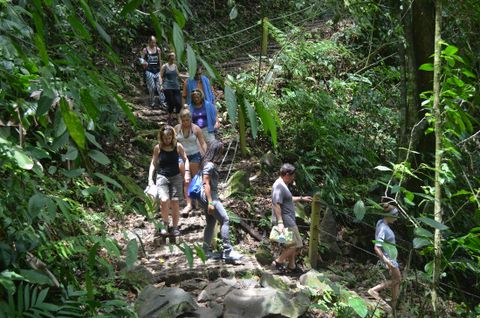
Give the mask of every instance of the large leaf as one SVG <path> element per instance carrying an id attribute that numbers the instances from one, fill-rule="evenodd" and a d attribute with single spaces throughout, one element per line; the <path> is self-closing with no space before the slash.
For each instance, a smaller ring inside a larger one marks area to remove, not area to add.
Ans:
<path id="1" fill-rule="evenodd" d="M 186 23 L 186 19 L 182 12 L 182 11 L 179 10 L 175 8 L 173 8 L 171 9 L 175 20 L 179 26 L 179 27 L 183 29 Z"/>
<path id="2" fill-rule="evenodd" d="M 188 68 L 190 79 L 194 79 L 193 78 L 195 75 L 197 68 L 197 62 L 196 58 L 195 53 L 189 44 L 188 46 L 187 44 L 187 56 Z"/>
<path id="3" fill-rule="evenodd" d="M 199 244 L 195 243 L 194 246 L 197 256 L 201 259 L 204 264 L 206 261 L 206 255 L 204 250 Z"/>
<path id="4" fill-rule="evenodd" d="M 91 36 L 88 30 L 83 24 L 77 17 L 75 14 L 71 14 L 67 19 L 67 20 L 71 26 L 76 35 L 87 40 L 87 41 L 91 41 Z"/>
<path id="5" fill-rule="evenodd" d="M 231 20 L 235 19 L 238 15 L 238 11 L 236 6 L 233 6 L 233 7 L 230 12 L 229 15 L 230 20 Z"/>
<path id="6" fill-rule="evenodd" d="M 127 270 L 131 270 L 133 266 L 138 257 L 138 243 L 136 239 L 133 239 L 128 242 L 127 246 L 126 255 L 126 264 Z"/>
<path id="7" fill-rule="evenodd" d="M 100 36 L 102 37 L 104 41 L 111 45 L 111 38 L 110 36 L 98 22 L 95 22 L 95 27 Z M 115 55 L 109 54 L 108 57 L 112 57 Z"/>
<path id="8" fill-rule="evenodd" d="M 426 239 L 427 238 L 416 237 L 413 241 L 413 247 L 416 249 L 422 248 L 422 247 L 431 245 L 432 244 L 430 240 Z"/>
<path id="9" fill-rule="evenodd" d="M 63 96 L 60 100 L 60 106 L 62 113 L 63 119 L 68 130 L 69 134 L 81 150 L 85 149 L 85 132 L 81 120 L 76 113 L 71 110 L 66 100 Z"/>
<path id="10" fill-rule="evenodd" d="M 416 227 L 414 231 L 414 234 L 419 237 L 429 238 L 433 238 L 433 233 L 425 229 L 420 227 Z"/>
<path id="11" fill-rule="evenodd" d="M 207 71 L 208 75 L 213 79 L 214 79 L 218 78 L 217 73 L 203 58 L 199 57 L 200 60 Z"/>
<path id="12" fill-rule="evenodd" d="M 6 155 L 14 160 L 20 168 L 27 170 L 31 170 L 34 166 L 34 162 L 30 156 L 26 154 L 22 148 L 18 146 L 13 144 L 7 140 L 1 137 L 0 138 L 0 144 L 2 144 L 2 148 L 4 146 L 9 150 L 5 151 Z"/>
<path id="13" fill-rule="evenodd" d="M 124 6 L 120 14 L 124 16 L 130 13 L 140 6 L 143 2 L 143 0 L 132 0 Z"/>
<path id="14" fill-rule="evenodd" d="M 227 107 L 227 111 L 232 125 L 235 125 L 236 123 L 238 111 L 238 106 L 235 92 L 230 86 L 226 85 L 225 86 L 224 93 Z"/>
<path id="15" fill-rule="evenodd" d="M 99 114 L 99 111 L 88 89 L 84 88 L 83 87 L 80 91 L 80 96 L 81 104 L 84 108 L 87 113 L 92 119 L 96 120 Z"/>
<path id="16" fill-rule="evenodd" d="M 54 92 L 49 89 L 47 89 L 42 92 L 40 99 L 39 99 L 37 104 L 38 104 L 36 111 L 36 116 L 41 116 L 47 113 L 51 106 L 55 98 Z"/>
<path id="17" fill-rule="evenodd" d="M 363 201 L 361 200 L 359 200 L 355 203 L 354 208 L 354 213 L 357 220 L 361 220 L 364 218 L 366 211 L 365 205 Z"/>
<path id="18" fill-rule="evenodd" d="M 183 34 L 180 27 L 179 26 L 176 22 L 173 22 L 173 38 L 174 48 L 175 46 L 176 57 L 179 62 L 182 60 L 183 53 L 185 49 L 184 46 L 184 41 Z"/>
<path id="19" fill-rule="evenodd" d="M 117 94 L 115 94 L 115 98 L 122 109 L 125 113 L 132 124 L 136 126 L 137 124 L 136 119 L 130 108 L 123 99 L 122 97 Z"/>
<path id="20" fill-rule="evenodd" d="M 115 180 L 103 174 L 97 172 L 93 174 L 100 178 L 104 181 L 113 185 L 121 189 L 122 189 L 122 186 Z"/>
<path id="21" fill-rule="evenodd" d="M 190 246 L 186 243 L 185 244 L 184 242 L 182 247 L 180 247 L 183 252 L 185 255 L 190 268 L 194 267 L 193 266 L 193 251 Z"/>
<path id="22" fill-rule="evenodd" d="M 273 145 L 276 146 L 277 144 L 277 126 L 274 118 L 271 112 L 266 109 L 264 105 L 260 102 L 255 103 L 255 104 L 257 112 L 262 123 L 263 128 L 265 132 L 269 132 L 272 140 Z"/>
<path id="23" fill-rule="evenodd" d="M 103 165 L 107 165 L 110 164 L 110 160 L 103 152 L 96 150 L 91 150 L 90 152 L 89 150 L 88 156 L 90 157 L 99 163 Z"/>
<path id="24" fill-rule="evenodd" d="M 244 103 L 248 118 L 249 118 L 250 125 L 252 133 L 253 138 L 256 139 L 258 130 L 258 124 L 257 117 L 255 111 L 255 110 L 248 100 L 245 97 L 244 99 Z"/>
<path id="25" fill-rule="evenodd" d="M 377 166 L 373 169 L 376 169 L 382 171 L 392 171 L 392 169 L 385 166 L 378 165 L 380 166 Z"/>
<path id="26" fill-rule="evenodd" d="M 430 218 L 426 217 L 421 217 L 417 219 L 430 227 L 441 230 L 447 230 L 448 228 L 449 227 L 436 221 Z"/>
<path id="27" fill-rule="evenodd" d="M 368 308 L 367 305 L 364 300 L 359 297 L 350 297 L 348 300 L 348 304 L 359 316 L 363 318 L 367 316 L 368 312 Z"/>
<path id="28" fill-rule="evenodd" d="M 39 54 L 44 65 L 48 65 L 48 61 L 49 61 L 48 55 L 45 44 L 43 36 L 41 36 L 38 32 L 34 37 L 34 41 L 39 52 Z"/>
<path id="29" fill-rule="evenodd" d="M 387 242 L 375 240 L 373 242 L 376 244 L 380 244 L 382 248 L 389 257 L 391 259 L 396 259 L 398 255 L 398 251 L 395 245 Z"/>

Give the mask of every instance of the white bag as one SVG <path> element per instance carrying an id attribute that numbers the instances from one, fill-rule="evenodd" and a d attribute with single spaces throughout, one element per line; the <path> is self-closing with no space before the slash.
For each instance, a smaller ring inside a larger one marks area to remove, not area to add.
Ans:
<path id="1" fill-rule="evenodd" d="M 150 185 L 145 188 L 144 193 L 148 195 L 154 199 L 158 199 L 158 193 L 157 186 L 155 185 Z"/>

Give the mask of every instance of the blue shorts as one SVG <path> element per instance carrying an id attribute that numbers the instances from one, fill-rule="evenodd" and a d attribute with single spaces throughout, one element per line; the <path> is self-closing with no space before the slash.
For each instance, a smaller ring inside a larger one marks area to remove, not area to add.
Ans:
<path id="1" fill-rule="evenodd" d="M 202 158 L 200 152 L 197 152 L 197 153 L 190 155 L 187 156 L 189 162 L 196 163 L 200 163 Z M 183 163 L 183 160 L 180 156 L 178 162 L 181 163 Z"/>

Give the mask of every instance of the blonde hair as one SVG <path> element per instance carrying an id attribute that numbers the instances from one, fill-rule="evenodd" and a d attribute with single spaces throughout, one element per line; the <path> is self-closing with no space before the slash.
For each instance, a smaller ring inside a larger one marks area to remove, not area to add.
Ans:
<path id="1" fill-rule="evenodd" d="M 169 125 L 164 125 L 166 126 L 161 127 L 158 133 L 158 142 L 160 146 L 161 149 L 164 145 L 163 137 L 169 132 L 172 134 L 172 144 L 174 147 L 177 143 L 176 133 L 174 128 L 173 127 Z"/>
<path id="2" fill-rule="evenodd" d="M 185 109 L 182 109 L 179 115 L 180 119 L 187 118 L 192 119 L 192 116 L 190 110 L 187 108 L 183 108 Z"/>

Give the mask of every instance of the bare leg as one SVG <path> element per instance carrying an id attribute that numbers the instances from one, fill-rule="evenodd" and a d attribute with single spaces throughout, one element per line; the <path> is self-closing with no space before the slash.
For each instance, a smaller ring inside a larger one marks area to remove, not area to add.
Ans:
<path id="1" fill-rule="evenodd" d="M 161 201 L 161 213 L 163 222 L 165 226 L 168 226 L 169 222 L 169 217 L 170 203 L 171 201 L 169 200 L 165 200 L 167 201 Z"/>
<path id="2" fill-rule="evenodd" d="M 401 278 L 401 274 L 399 269 L 394 267 L 391 271 L 391 277 L 392 303 L 392 308 L 395 310 L 397 304 L 399 293 Z"/>
<path id="3" fill-rule="evenodd" d="M 290 258 L 291 260 L 292 256 L 296 254 L 296 248 L 294 247 L 288 247 L 290 248 L 285 248 L 280 255 L 275 261 L 282 264 L 286 262 L 288 260 L 290 264 Z"/>
<path id="4" fill-rule="evenodd" d="M 178 227 L 179 219 L 180 215 L 179 212 L 179 201 L 177 200 L 172 200 L 170 201 L 170 205 L 172 212 L 172 217 L 173 227 Z"/>

